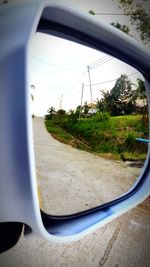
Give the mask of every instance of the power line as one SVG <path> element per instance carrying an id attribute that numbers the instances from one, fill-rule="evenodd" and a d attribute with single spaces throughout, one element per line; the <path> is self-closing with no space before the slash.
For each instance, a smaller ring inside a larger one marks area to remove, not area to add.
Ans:
<path id="1" fill-rule="evenodd" d="M 106 60 L 106 63 L 108 59 L 113 59 L 109 56 L 105 56 L 101 58 L 94 62 L 90 64 L 89 65 L 90 69 L 94 68 L 98 66 L 103 63 L 105 63 Z"/>
<path id="2" fill-rule="evenodd" d="M 117 80 L 119 78 L 115 79 L 114 79 L 102 82 L 94 84 L 90 84 L 93 86 L 95 86 L 107 83 L 113 82 Z M 136 73 L 133 73 L 125 76 L 129 76 L 127 77 L 134 75 L 138 73 L 139 72 L 134 72 Z M 89 85 L 83 85 L 86 86 L 91 86 Z"/>
<path id="3" fill-rule="evenodd" d="M 91 78 L 90 73 L 90 69 L 92 69 L 100 66 L 113 59 L 109 56 L 106 56 L 102 57 L 102 58 L 87 66 L 87 68 L 89 79 L 90 92 L 91 98 L 91 103 L 93 103 L 92 88 Z"/>
<path id="4" fill-rule="evenodd" d="M 52 63 L 47 62 L 44 60 L 40 59 L 36 57 L 32 57 L 33 59 L 40 62 L 45 65 L 51 66 L 57 68 L 62 69 L 66 71 L 79 72 L 78 70 L 73 69 L 64 67 L 64 66 L 57 65 Z"/>
<path id="5" fill-rule="evenodd" d="M 109 56 L 104 55 L 106 56 L 104 56 L 101 58 L 95 61 L 90 64 L 89 65 L 89 66 L 97 64 L 98 62 L 108 57 Z"/>
<path id="6" fill-rule="evenodd" d="M 77 95 L 80 90 L 80 87 L 78 91 L 76 91 L 76 87 L 77 89 L 78 87 L 81 83 L 82 82 L 85 75 L 87 71 L 87 69 L 84 69 L 84 70 L 80 76 L 80 77 L 72 88 L 71 90 L 70 87 L 68 92 L 68 89 L 66 93 L 65 91 L 65 96 L 67 93 L 67 97 L 71 95 L 75 95 L 73 94 Z"/>
<path id="7" fill-rule="evenodd" d="M 110 57 L 98 63 L 91 67 L 89 68 L 92 69 L 96 68 L 104 64 L 113 59 L 114 58 L 110 58 Z"/>

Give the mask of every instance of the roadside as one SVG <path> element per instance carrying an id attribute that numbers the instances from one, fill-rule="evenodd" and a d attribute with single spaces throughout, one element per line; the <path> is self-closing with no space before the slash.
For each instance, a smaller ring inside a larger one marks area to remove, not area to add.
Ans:
<path id="1" fill-rule="evenodd" d="M 68 144 L 72 146 L 109 159 L 119 159 L 124 161 L 135 161 L 140 163 L 144 162 L 146 157 L 147 151 L 147 143 L 137 141 L 137 138 L 146 138 L 148 134 L 148 124 L 143 121 L 142 115 L 137 115 L 111 116 L 107 113 L 100 113 L 88 118 L 83 118 L 79 119 L 75 117 L 75 114 L 70 115 L 70 114 L 61 115 L 57 114 L 52 117 L 46 116 L 46 120 L 45 122 L 48 132 L 50 132 L 54 138 L 63 143 Z"/>

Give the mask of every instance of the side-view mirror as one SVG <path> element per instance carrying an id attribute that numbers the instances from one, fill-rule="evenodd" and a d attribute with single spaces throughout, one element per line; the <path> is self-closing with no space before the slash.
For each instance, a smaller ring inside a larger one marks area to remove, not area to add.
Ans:
<path id="1" fill-rule="evenodd" d="M 34 151 L 32 124 L 31 109 L 31 80 L 30 82 L 31 69 L 30 65 L 31 45 L 33 38 L 37 32 L 41 34 L 60 39 L 67 42 L 72 42 L 77 45 L 83 46 L 87 49 L 91 49 L 101 53 L 106 54 L 122 62 L 122 64 L 128 64 L 130 68 L 136 69 L 140 74 L 145 83 L 148 103 L 150 99 L 150 80 L 149 76 L 150 68 L 150 54 L 146 50 L 130 37 L 111 26 L 97 22 L 91 15 L 84 15 L 56 1 L 16 1 L 13 3 L 8 3 L 0 8 L 0 34 L 1 38 L 0 49 L 0 74 L 1 86 L 0 97 L 1 101 L 0 110 L 0 121 L 1 125 L 0 140 L 0 227 L 4 232 L 11 229 L 15 229 L 13 233 L 8 237 L 9 241 L 3 246 L 2 251 L 6 248 L 10 247 L 16 243 L 21 233 L 23 223 L 25 226 L 25 234 L 34 233 L 48 240 L 56 242 L 66 242 L 76 240 L 116 218 L 142 202 L 150 195 L 150 172 L 149 167 L 150 161 L 149 146 L 149 134 L 146 140 L 148 149 L 144 165 L 134 184 L 126 191 L 121 195 L 109 200 L 104 203 L 97 203 L 90 208 L 79 211 L 74 210 L 65 215 L 46 212 L 40 208 L 37 186 L 37 174 Z M 61 169 L 58 164 L 58 171 L 61 177 Z M 142 139 L 139 134 L 137 141 Z M 79 118 L 81 118 L 81 111 Z"/>

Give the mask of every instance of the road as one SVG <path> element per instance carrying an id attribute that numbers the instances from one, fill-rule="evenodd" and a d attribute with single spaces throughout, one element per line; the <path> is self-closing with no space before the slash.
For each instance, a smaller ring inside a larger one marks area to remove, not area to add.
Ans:
<path id="1" fill-rule="evenodd" d="M 34 138 L 35 150 L 36 166 L 37 180 L 42 202 L 43 209 L 48 213 L 60 215 L 84 210 L 109 201 L 128 191 L 136 179 L 140 171 L 140 168 L 132 168 L 123 162 L 105 159 L 96 155 L 94 155 L 85 151 L 75 149 L 68 145 L 63 144 L 52 138 L 52 136 L 47 132 L 42 118 L 36 118 L 33 120 Z"/>
<path id="2" fill-rule="evenodd" d="M 76 150 L 53 139 L 46 131 L 44 127 L 43 119 L 34 119 L 34 134 L 36 162 L 37 180 L 41 196 L 41 202 L 42 208 L 48 212 L 55 214 L 64 214 L 85 209 L 109 200 L 121 194 L 132 185 L 139 170 L 138 168 L 132 168 L 127 166 L 123 163 L 107 160 L 83 151 Z M 150 201 L 148 198 L 146 201 L 131 211 L 116 219 L 107 225 L 78 241 L 67 244 L 53 244 L 41 239 L 34 237 L 24 238 L 23 234 L 17 245 L 12 249 L 0 255 L 0 266 L 17 266 L 35 266 L 64 267 L 62 266 L 75 267 L 98 267 L 102 266 L 115 267 L 133 266 L 140 267 L 150 267 Z"/>

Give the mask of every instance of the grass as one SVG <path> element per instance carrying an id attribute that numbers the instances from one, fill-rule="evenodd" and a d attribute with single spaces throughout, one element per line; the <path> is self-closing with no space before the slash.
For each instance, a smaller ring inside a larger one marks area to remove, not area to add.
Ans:
<path id="1" fill-rule="evenodd" d="M 52 120 L 47 120 L 46 122 L 45 120 L 46 127 L 49 133 L 57 140 L 61 142 L 72 146 L 73 147 L 80 149 L 86 150 L 90 150 L 89 149 L 88 145 L 80 140 L 79 140 L 73 136 L 64 129 L 57 125 L 57 123 Z"/>
<path id="2" fill-rule="evenodd" d="M 53 136 L 60 141 L 64 143 L 68 143 L 68 142 L 72 141 L 72 137 L 71 134 L 70 134 L 60 127 L 61 126 L 55 125 L 55 123 L 51 120 L 49 121 L 48 119 L 46 122 L 46 127 L 49 133 L 50 132 L 52 135 Z"/>
<path id="3" fill-rule="evenodd" d="M 66 116 L 64 120 L 56 120 L 58 119 L 46 121 L 46 126 L 48 130 L 55 138 L 64 143 L 69 144 L 76 147 L 81 149 L 90 151 L 99 155 L 110 158 L 117 159 L 123 158 L 126 160 L 142 160 L 146 158 L 147 150 L 147 145 L 143 143 L 137 141 L 134 139 L 139 137 L 146 138 L 148 134 L 148 127 L 144 126 L 142 122 L 142 115 L 136 115 L 111 117 L 107 114 L 98 114 L 90 118 L 83 118 L 79 121 L 68 120 Z"/>

